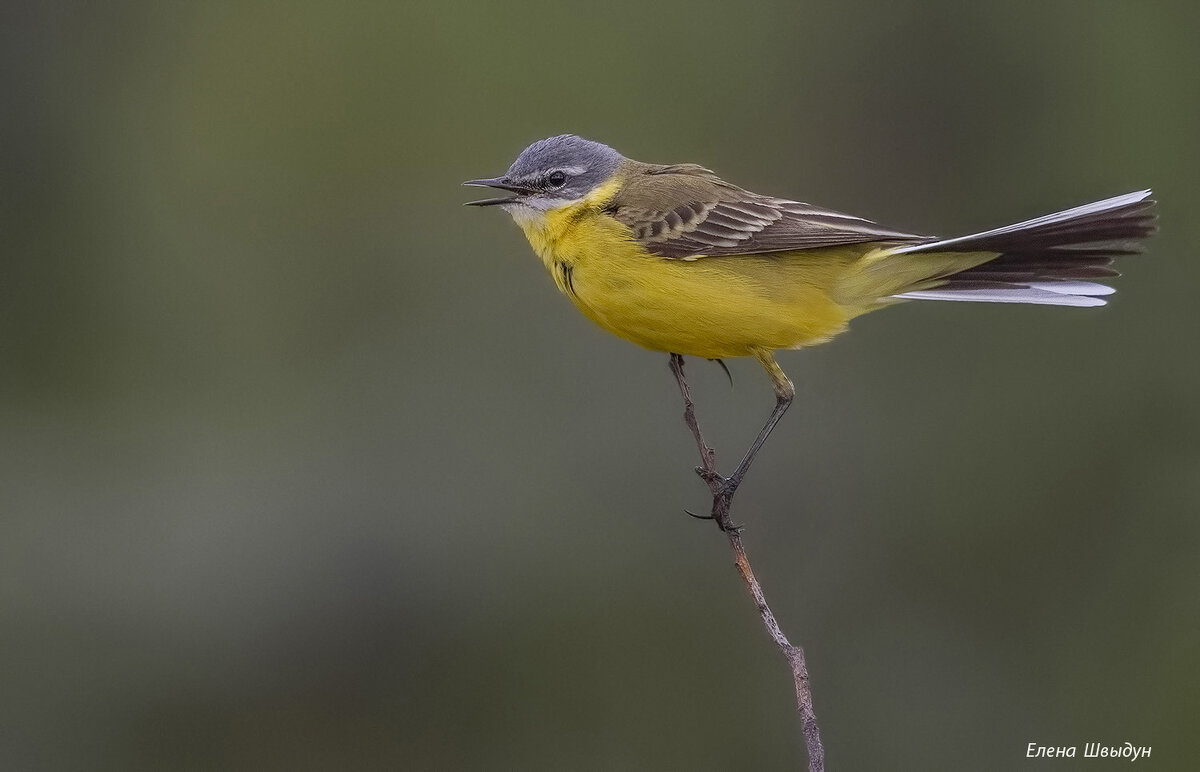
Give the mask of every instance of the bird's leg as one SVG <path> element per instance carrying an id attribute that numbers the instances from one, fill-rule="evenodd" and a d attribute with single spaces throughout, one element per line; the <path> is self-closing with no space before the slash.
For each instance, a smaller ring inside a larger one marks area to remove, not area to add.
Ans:
<path id="1" fill-rule="evenodd" d="M 795 389 L 793 384 L 778 364 L 770 350 L 757 349 L 753 355 L 766 371 L 772 382 L 776 397 L 776 405 L 770 416 L 733 473 L 724 482 L 722 489 L 731 497 L 748 471 L 756 456 L 779 421 L 790 405 L 795 395 Z"/>
<path id="2" fill-rule="evenodd" d="M 718 473 L 716 467 L 715 452 L 703 439 L 695 414 L 695 409 L 683 371 L 683 357 L 677 354 L 670 354 L 670 368 L 676 379 L 685 403 L 685 421 L 691 430 L 701 456 L 701 465 L 695 470 L 709 487 L 713 497 L 712 513 L 707 517 L 690 512 L 688 514 L 701 519 L 713 519 L 724 532 L 736 534 L 742 528 L 732 522 L 729 515 L 733 496 L 758 452 L 790 404 L 794 395 L 794 387 L 777 363 L 769 350 L 757 350 L 754 355 L 767 372 L 773 383 L 777 399 L 776 407 L 741 462 L 730 477 L 726 478 Z"/>
<path id="3" fill-rule="evenodd" d="M 685 404 L 685 421 L 692 433 L 701 456 L 701 466 L 696 467 L 696 472 L 714 490 L 725 480 L 716 470 L 715 452 L 704 440 L 695 415 L 695 408 L 684 373 L 684 363 L 683 356 L 675 353 L 671 353 L 669 363 L 670 369 L 676 380 Z"/>

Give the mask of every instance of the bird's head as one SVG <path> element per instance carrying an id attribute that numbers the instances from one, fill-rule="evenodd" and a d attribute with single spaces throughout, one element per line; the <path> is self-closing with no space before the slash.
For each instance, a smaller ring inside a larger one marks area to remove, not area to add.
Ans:
<path id="1" fill-rule="evenodd" d="M 514 195 L 469 202 L 473 206 L 499 205 L 515 217 L 522 215 L 539 215 L 577 203 L 611 179 L 624 157 L 608 146 L 573 135 L 562 135 L 534 142 L 522 152 L 502 177 L 465 181 L 463 185 L 487 187 L 508 191 Z"/>

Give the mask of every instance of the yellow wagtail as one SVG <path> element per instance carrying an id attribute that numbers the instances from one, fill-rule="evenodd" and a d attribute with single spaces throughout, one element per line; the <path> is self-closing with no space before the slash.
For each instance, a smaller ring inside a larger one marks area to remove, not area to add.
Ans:
<path id="1" fill-rule="evenodd" d="M 471 202 L 475 206 L 499 205 L 516 221 L 564 294 L 590 319 L 616 335 L 653 350 L 712 359 L 753 356 L 769 374 L 778 400 L 773 413 L 728 483 L 734 488 L 792 399 L 795 388 L 774 358 L 773 351 L 817 345 L 833 338 L 856 316 L 912 299 L 1099 306 L 1113 289 L 1091 280 L 1116 277 L 1112 258 L 1139 251 L 1134 243 L 1154 231 L 1148 189 L 984 232 L 947 240 L 886 229 L 866 219 L 741 189 L 696 164 L 651 164 L 629 160 L 610 147 L 569 134 L 538 141 L 526 148 L 503 176 L 463 183 L 506 190 L 513 195 Z"/>

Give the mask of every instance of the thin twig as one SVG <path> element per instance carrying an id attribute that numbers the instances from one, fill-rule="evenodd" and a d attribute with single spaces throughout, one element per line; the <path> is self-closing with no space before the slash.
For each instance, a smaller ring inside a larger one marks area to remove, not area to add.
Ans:
<path id="1" fill-rule="evenodd" d="M 695 471 L 707 484 L 713 497 L 711 517 L 726 535 L 734 554 L 734 564 L 753 599 L 766 631 L 787 660 L 792 672 L 800 721 L 808 755 L 810 772 L 824 772 L 824 751 L 813 706 L 809 677 L 803 648 L 791 643 L 781 629 L 753 572 L 741 540 L 741 526 L 730 521 L 730 507 L 740 481 L 728 480 L 717 471 L 714 449 L 705 442 L 695 414 L 695 407 L 684 375 L 682 355 L 671 354 L 670 365 L 684 400 L 684 419 L 694 438 L 700 454 L 701 464 Z"/>

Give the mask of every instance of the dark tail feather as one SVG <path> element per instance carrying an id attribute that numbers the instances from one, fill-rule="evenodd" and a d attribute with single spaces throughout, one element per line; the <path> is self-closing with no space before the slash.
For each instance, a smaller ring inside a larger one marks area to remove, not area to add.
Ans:
<path id="1" fill-rule="evenodd" d="M 1112 288 L 1089 279 L 1110 279 L 1120 274 L 1111 267 L 1114 258 L 1141 252 L 1139 241 L 1154 233 L 1155 216 L 1148 212 L 1155 202 L 1149 198 L 1151 191 L 1143 190 L 977 234 L 898 248 L 895 253 L 972 252 L 997 252 L 997 258 L 938 280 L 896 297 L 919 299 L 1030 303 L 1085 306 L 1104 305 L 1099 296 L 1113 293 Z"/>

